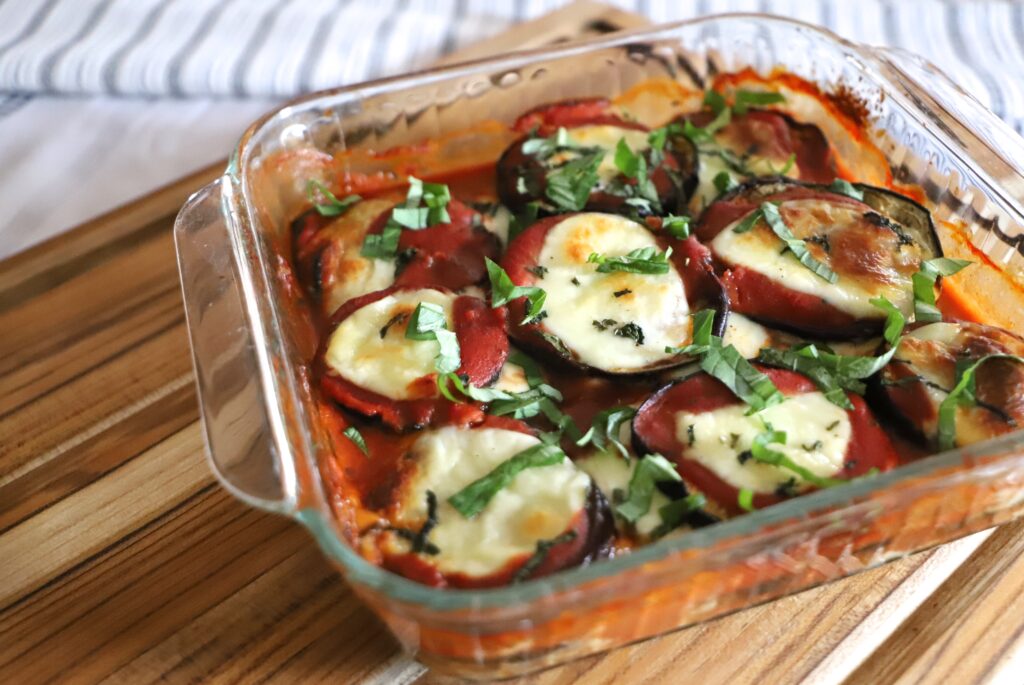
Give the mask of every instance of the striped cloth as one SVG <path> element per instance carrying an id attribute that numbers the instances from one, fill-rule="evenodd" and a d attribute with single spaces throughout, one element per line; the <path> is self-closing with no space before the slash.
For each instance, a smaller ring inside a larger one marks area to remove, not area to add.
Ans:
<path id="1" fill-rule="evenodd" d="M 561 6 L 566 0 L 0 0 L 0 208 L 0 259 L 226 156 L 245 125 L 286 98 L 310 90 L 337 86 L 420 67 L 443 54 Z M 1024 133 L 1024 6 L 1012 2 L 924 0 L 610 0 L 619 6 L 661 22 L 732 11 L 761 11 L 818 23 L 858 42 L 899 46 L 927 57 L 1019 131 Z"/>
<path id="2" fill-rule="evenodd" d="M 6 93 L 0 113 L 23 104 L 28 94 L 95 94 L 185 97 L 284 97 L 403 71 L 426 63 L 468 41 L 477 40 L 564 4 L 555 0 L 423 0 L 39 0 L 0 0 L 0 92 Z M 854 41 L 903 47 L 931 59 L 986 105 L 1021 131 L 1024 126 L 1024 4 L 1009 2 L 834 0 L 700 0 L 693 2 L 618 0 L 617 4 L 661 22 L 729 11 L 762 11 L 821 24 Z"/>

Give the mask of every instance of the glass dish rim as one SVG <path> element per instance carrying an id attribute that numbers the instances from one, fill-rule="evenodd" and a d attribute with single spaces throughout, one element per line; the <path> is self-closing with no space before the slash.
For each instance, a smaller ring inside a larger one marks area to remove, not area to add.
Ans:
<path id="1" fill-rule="evenodd" d="M 968 447 L 939 453 L 881 475 L 829 489 L 822 490 L 673 538 L 664 539 L 621 556 L 514 585 L 485 589 L 433 588 L 408 579 L 369 562 L 339 538 L 332 514 L 319 506 L 281 507 L 276 512 L 291 516 L 307 528 L 327 556 L 341 565 L 348 580 L 384 593 L 390 599 L 440 611 L 510 607 L 574 589 L 683 552 L 733 540 L 739 542 L 767 526 L 803 522 L 824 514 L 837 514 L 863 496 L 921 476 L 959 465 L 968 460 L 1024 447 L 1024 430 Z M 558 59 L 606 48 L 618 47 L 642 40 L 654 40 L 681 28 L 724 20 L 742 19 L 786 25 L 813 33 L 866 61 L 875 62 L 874 47 L 845 40 L 827 29 L 803 21 L 760 12 L 730 12 L 621 31 L 564 45 L 523 50 L 432 69 L 427 69 L 303 95 L 289 101 L 253 122 L 241 136 L 224 171 L 231 181 L 231 194 L 240 193 L 241 207 L 250 210 L 249 185 L 242 170 L 250 152 L 249 143 L 264 126 L 277 119 L 287 119 L 294 107 L 347 94 L 367 97 L 484 72 L 521 68 L 542 59 Z M 294 460 L 298 457 L 286 439 L 282 450 L 282 435 L 273 435 L 280 454 Z M 887 97 L 897 96 L 901 108 L 918 113 L 917 105 L 905 101 L 901 93 L 886 92 Z M 310 464 L 314 486 L 323 487 L 318 464 Z M 263 367 L 261 381 L 266 389 L 269 376 L 277 375 Z M 950 477 L 971 477 L 974 469 Z M 872 75 L 884 84 L 890 79 L 880 74 Z M 286 470 L 295 470 L 292 462 Z"/>

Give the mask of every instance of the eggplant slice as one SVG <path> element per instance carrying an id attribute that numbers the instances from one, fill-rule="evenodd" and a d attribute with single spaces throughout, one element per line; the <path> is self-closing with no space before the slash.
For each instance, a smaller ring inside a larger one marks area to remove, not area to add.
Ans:
<path id="1" fill-rule="evenodd" d="M 499 427 L 485 423 L 474 427 L 446 426 L 420 434 L 410 449 L 388 511 L 392 527 L 379 537 L 386 567 L 429 585 L 459 587 L 493 587 L 547 575 L 606 555 L 613 530 L 608 504 L 588 476 L 567 458 L 559 463 L 523 469 L 495 493 L 482 510 L 470 517 L 461 513 L 447 500 L 521 452 L 541 444 L 525 423 L 505 419 Z"/>
<path id="2" fill-rule="evenodd" d="M 703 142 L 697 146 L 699 164 L 698 185 L 690 204 L 691 212 L 696 213 L 716 199 L 720 192 L 715 179 L 724 173 L 732 184 L 741 183 L 751 178 L 783 174 L 791 178 L 814 183 L 828 183 L 837 176 L 835 157 L 828 142 L 818 126 L 798 122 L 782 112 L 760 109 L 751 109 L 741 116 L 734 113 L 729 123 L 714 133 L 711 141 Z M 709 111 L 703 111 L 680 118 L 677 123 L 705 127 L 713 120 L 715 115 Z"/>
<path id="3" fill-rule="evenodd" d="M 758 462 L 750 453 L 755 436 L 766 431 L 766 423 L 788 435 L 786 444 L 770 443 L 770 449 L 784 453 L 791 460 L 821 478 L 850 479 L 876 469 L 883 472 L 896 466 L 898 455 L 861 396 L 847 394 L 854 408 L 848 411 L 830 402 L 807 378 L 796 372 L 757 366 L 788 399 L 754 414 L 723 383 L 701 371 L 661 389 L 640 407 L 631 425 L 636 453 L 660 453 L 674 463 L 688 488 L 703 494 L 729 516 L 743 512 L 739 500 L 740 489 L 751 490 L 753 506 L 759 509 L 815 488 L 813 484 L 788 468 Z"/>
<path id="4" fill-rule="evenodd" d="M 913 306 L 911 278 L 923 261 L 942 256 L 928 209 L 896 193 L 866 186 L 855 186 L 863 195 L 862 201 L 826 186 L 800 183 L 778 177 L 750 181 L 721 196 L 702 213 L 694 232 L 709 247 L 718 261 L 733 310 L 766 324 L 817 338 L 838 340 L 878 335 L 885 320 L 885 313 L 869 301 L 883 295 L 909 316 Z M 832 282 L 803 263 L 763 218 L 748 227 L 743 223 L 766 202 L 775 205 L 786 227 L 802 243 L 812 259 L 832 272 Z"/>
<path id="5" fill-rule="evenodd" d="M 440 396 L 436 381 L 435 359 L 440 348 L 435 340 L 409 340 L 405 334 L 412 314 L 420 302 L 439 306 L 446 313 L 448 330 L 454 331 L 460 347 L 461 366 L 455 371 L 477 387 L 487 387 L 497 381 L 508 354 L 509 345 L 505 330 L 504 310 L 492 308 L 481 299 L 440 289 L 395 287 L 349 300 L 334 316 L 318 356 L 322 389 L 328 397 L 348 408 L 368 416 L 378 416 L 392 429 L 403 430 L 445 421 L 457 406 Z"/>
<path id="6" fill-rule="evenodd" d="M 930 448 L 939 448 L 939 407 L 955 384 L 957 364 L 966 364 L 992 354 L 1024 355 L 1024 339 L 1006 330 L 981 324 L 962 322 L 941 322 L 921 325 L 906 333 L 893 359 L 881 372 L 875 388 L 885 407 Z M 975 372 L 976 403 L 959 405 L 955 413 L 955 446 L 961 447 L 1013 431 L 1024 426 L 1024 365 L 1009 359 L 993 359 L 982 364 Z"/>
<path id="7" fill-rule="evenodd" d="M 323 315 L 329 316 L 350 299 L 394 286 L 441 287 L 456 291 L 486 281 L 485 257 L 496 260 L 501 250 L 500 238 L 484 227 L 486 220 L 478 211 L 456 200 L 450 201 L 447 208 L 451 221 L 422 229 L 401 231 L 396 259 L 367 258 L 360 253 L 367 234 L 380 234 L 388 221 L 397 201 L 388 197 L 361 200 L 333 220 L 326 220 L 313 212 L 306 214 L 294 223 L 297 269 L 312 293 L 320 303 Z"/>
<path id="8" fill-rule="evenodd" d="M 528 203 L 537 202 L 541 215 L 580 210 L 610 212 L 633 216 L 644 216 L 662 213 L 681 213 L 696 183 L 696 148 L 683 136 L 666 136 L 662 149 L 652 149 L 649 137 L 651 130 L 639 123 L 627 121 L 608 111 L 606 101 L 595 100 L 555 104 L 535 110 L 520 118 L 515 128 L 528 133 L 509 145 L 497 163 L 498 191 L 501 202 L 517 214 L 523 211 Z M 596 181 L 583 201 L 553 200 L 550 186 L 552 178 L 579 165 L 586 166 L 596 170 Z M 635 155 L 643 156 L 646 171 L 643 184 L 623 174 L 616 164 L 616 146 L 623 140 Z"/>
<path id="9" fill-rule="evenodd" d="M 529 227 L 512 241 L 501 264 L 514 284 L 542 288 L 546 295 L 543 316 L 528 323 L 525 297 L 510 303 L 511 335 L 525 345 L 548 352 L 575 365 L 611 374 L 642 373 L 683 364 L 689 359 L 665 348 L 687 346 L 692 340 L 692 313 L 704 309 L 716 310 L 714 334 L 723 334 L 729 305 L 721 284 L 714 274 L 709 251 L 692 238 L 678 240 L 638 222 L 614 214 L 580 213 L 546 218 Z M 671 249 L 664 273 L 637 273 L 615 270 L 601 271 L 591 255 L 613 259 L 644 248 L 662 257 Z"/>

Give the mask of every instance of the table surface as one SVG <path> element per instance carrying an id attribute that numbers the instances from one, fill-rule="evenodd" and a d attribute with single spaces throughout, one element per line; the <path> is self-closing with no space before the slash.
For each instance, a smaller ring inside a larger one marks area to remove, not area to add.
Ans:
<path id="1" fill-rule="evenodd" d="M 0 682 L 98 682 L 317 681 L 379 683 L 435 682 L 396 643 L 328 565 L 304 530 L 290 521 L 247 508 L 218 487 L 205 463 L 171 232 L 174 213 L 190 192 L 219 174 L 219 167 L 207 169 L 0 264 Z M 1024 660 L 1024 522 L 1016 522 L 774 602 L 545 672 L 530 682 L 622 683 L 659 680 L 742 683 L 1020 682 Z M 459 56 L 474 56 L 638 25 L 643 20 L 599 5 L 582 2 Z"/>

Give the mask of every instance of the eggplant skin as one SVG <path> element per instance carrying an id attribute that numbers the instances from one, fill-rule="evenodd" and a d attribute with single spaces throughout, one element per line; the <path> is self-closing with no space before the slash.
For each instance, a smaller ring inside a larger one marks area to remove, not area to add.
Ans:
<path id="1" fill-rule="evenodd" d="M 544 215 L 556 214 L 562 211 L 550 203 L 545 194 L 545 169 L 535 158 L 522 153 L 522 144 L 531 138 L 527 135 L 515 140 L 503 153 L 497 163 L 497 192 L 502 203 L 517 215 L 531 202 L 539 202 L 540 213 Z M 650 178 L 656 187 L 663 213 L 683 213 L 698 181 L 698 156 L 694 144 L 683 136 L 670 136 L 666 142 L 665 161 L 650 171 Z M 651 213 L 644 208 L 626 204 L 626 197 L 609 193 L 598 188 L 593 191 L 582 211 L 604 212 L 632 216 L 644 216 Z M 526 193 L 520 192 L 520 176 L 524 179 Z M 614 150 L 607 150 L 606 155 L 614 155 Z M 635 126 L 623 126 L 624 129 L 635 129 Z"/>
<path id="2" fill-rule="evenodd" d="M 872 208 L 881 216 L 894 222 L 907 231 L 914 241 L 930 254 L 929 259 L 944 256 L 930 211 L 915 200 L 889 189 L 853 182 L 854 187 L 863 193 L 862 202 Z M 749 179 L 718 197 L 714 203 L 745 197 L 755 202 L 793 187 L 801 187 L 825 193 L 847 197 L 826 184 L 808 183 L 780 176 Z"/>

